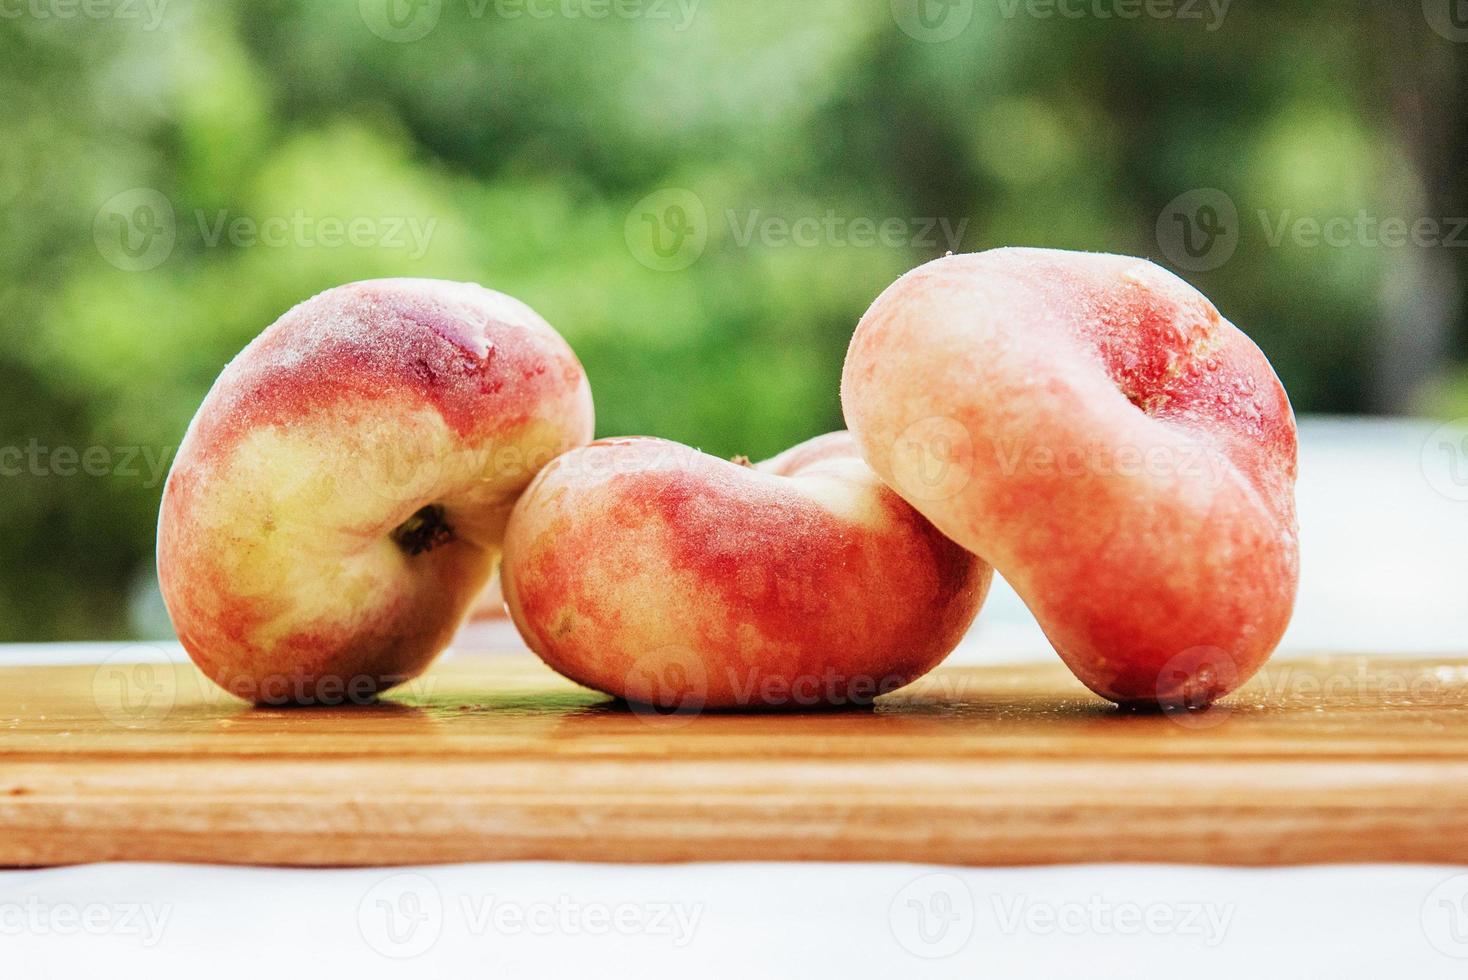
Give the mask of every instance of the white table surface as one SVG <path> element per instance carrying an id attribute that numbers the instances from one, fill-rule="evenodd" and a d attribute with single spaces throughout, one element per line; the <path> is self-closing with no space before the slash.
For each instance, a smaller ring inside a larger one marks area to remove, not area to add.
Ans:
<path id="1" fill-rule="evenodd" d="M 594 866 L 570 864 L 481 864 L 418 869 L 313 871 L 146 865 L 100 865 L 0 875 L 0 968 L 6 978 L 235 977 L 596 977 L 1063 977 L 1463 977 L 1467 971 L 1468 928 L 1457 942 L 1439 898 L 1460 899 L 1468 882 L 1449 868 L 1360 866 L 1251 871 L 1185 867 L 1086 866 L 1016 869 L 948 869 L 898 865 L 774 865 Z"/>
<path id="2" fill-rule="evenodd" d="M 1197 976 L 1468 977 L 1468 868 L 1383 865 L 1245 870 L 1201 867 L 1108 865 L 999 869 L 926 868 L 907 865 L 770 864 L 650 866 L 503 863 L 410 869 L 292 870 L 133 864 L 0 872 L 0 978 L 26 978 L 304 975 L 489 977 L 590 976 L 849 976 L 1040 977 L 1076 969 L 1095 977 L 1155 975 L 1168 971 Z M 1302 579 L 1296 615 L 1278 657 L 1333 651 L 1427 656 L 1468 651 L 1468 444 L 1442 438 L 1431 423 L 1308 419 L 1301 424 Z M 954 662 L 992 663 L 1053 657 L 1017 596 L 1000 585 Z M 0 646 L 0 664 L 95 661 L 117 652 L 119 643 Z M 496 624 L 471 629 L 465 645 L 515 643 L 513 633 Z"/>

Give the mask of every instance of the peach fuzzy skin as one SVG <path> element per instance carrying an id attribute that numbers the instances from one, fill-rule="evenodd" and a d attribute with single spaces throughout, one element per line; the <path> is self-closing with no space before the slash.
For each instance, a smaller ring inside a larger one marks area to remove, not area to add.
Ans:
<path id="1" fill-rule="evenodd" d="M 673 708 L 801 708 L 866 702 L 915 679 L 939 662 L 959 641 L 983 602 L 992 573 L 989 566 L 949 541 L 877 479 L 844 432 L 805 443 L 757 467 L 719 459 L 675 443 L 646 438 L 604 440 L 562 456 L 543 470 L 515 508 L 507 533 L 502 578 L 509 611 L 530 646 L 554 669 L 584 685 L 633 701 Z"/>
<path id="2" fill-rule="evenodd" d="M 225 689 L 259 703 L 311 703 L 370 695 L 419 674 L 448 641 L 495 565 L 510 508 L 537 470 L 557 454 L 590 441 L 593 415 L 587 379 L 568 345 L 522 302 L 473 284 L 403 279 L 360 282 L 333 288 L 291 309 L 241 352 L 218 378 L 185 434 L 164 490 L 156 555 L 162 591 L 178 636 L 198 666 Z"/>
<path id="3" fill-rule="evenodd" d="M 874 470 L 949 536 L 990 561 L 1024 599 L 1062 658 L 1088 687 L 1116 703 L 1204 705 L 1246 681 L 1274 650 L 1291 616 L 1298 575 L 1295 421 L 1285 392 L 1262 352 L 1191 286 L 1148 261 L 1122 256 L 1013 248 L 938 259 L 903 276 L 877 299 L 858 325 L 845 363 L 841 395 L 847 422 Z"/>

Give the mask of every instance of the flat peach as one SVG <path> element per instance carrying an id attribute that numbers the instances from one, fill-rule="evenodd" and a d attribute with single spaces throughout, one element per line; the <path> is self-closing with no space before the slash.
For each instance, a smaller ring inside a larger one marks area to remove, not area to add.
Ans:
<path id="1" fill-rule="evenodd" d="M 675 443 L 646 438 L 604 440 L 566 454 L 545 468 L 517 504 L 506 533 L 502 580 L 508 608 L 529 645 L 555 669 L 581 684 L 636 702 L 683 710 L 710 708 L 794 708 L 865 703 L 924 674 L 955 646 L 982 604 L 992 574 L 988 566 L 947 539 L 879 481 L 859 457 L 845 432 L 806 442 L 759 466 L 722 460 Z"/>
<path id="2" fill-rule="evenodd" d="M 1201 706 L 1247 681 L 1275 648 L 1290 618 L 1299 574 L 1293 491 L 1296 469 L 1295 423 L 1286 394 L 1262 352 L 1194 289 L 1158 266 L 1138 258 L 1034 249 L 1000 249 L 933 261 L 903 276 L 877 299 L 858 325 L 845 363 L 841 397 L 849 427 L 874 470 L 949 537 L 992 562 L 1023 598 L 1066 663 L 1091 690 L 1118 703 Z"/>
<path id="3" fill-rule="evenodd" d="M 542 465 L 592 436 L 592 404 L 584 372 L 566 343 L 527 305 L 474 284 L 402 279 L 354 283 L 326 291 L 286 312 L 225 367 L 188 429 L 166 484 L 160 516 L 157 561 L 162 592 L 179 639 L 202 670 L 227 690 L 260 703 L 328 703 L 365 698 L 414 676 L 445 646 L 494 567 L 509 509 Z"/>

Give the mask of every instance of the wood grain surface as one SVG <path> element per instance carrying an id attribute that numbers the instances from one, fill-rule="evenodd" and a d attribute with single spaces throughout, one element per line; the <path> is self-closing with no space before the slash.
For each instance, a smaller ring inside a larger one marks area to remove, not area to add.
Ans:
<path id="1" fill-rule="evenodd" d="M 537 859 L 599 861 L 866 860 L 977 864 L 1120 861 L 1256 864 L 1377 861 L 1468 862 L 1468 662 L 1335 658 L 1277 663 L 1238 694 L 1207 712 L 1142 715 L 1121 712 L 1084 691 L 1061 666 L 946 668 L 869 709 L 798 714 L 651 716 L 574 686 L 525 656 L 459 655 L 377 705 L 334 709 L 255 710 L 216 691 L 190 666 L 120 660 L 92 667 L 0 668 L 0 865 L 41 865 L 108 860 L 154 860 L 296 865 L 355 865 Z"/>

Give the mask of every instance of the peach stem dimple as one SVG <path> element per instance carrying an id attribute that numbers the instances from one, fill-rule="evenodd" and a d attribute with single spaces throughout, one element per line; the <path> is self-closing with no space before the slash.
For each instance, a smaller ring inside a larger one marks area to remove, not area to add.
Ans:
<path id="1" fill-rule="evenodd" d="M 435 503 L 422 507 L 390 533 L 393 540 L 410 555 L 418 555 L 450 541 L 454 536 L 452 529 L 446 521 L 443 508 Z"/>

